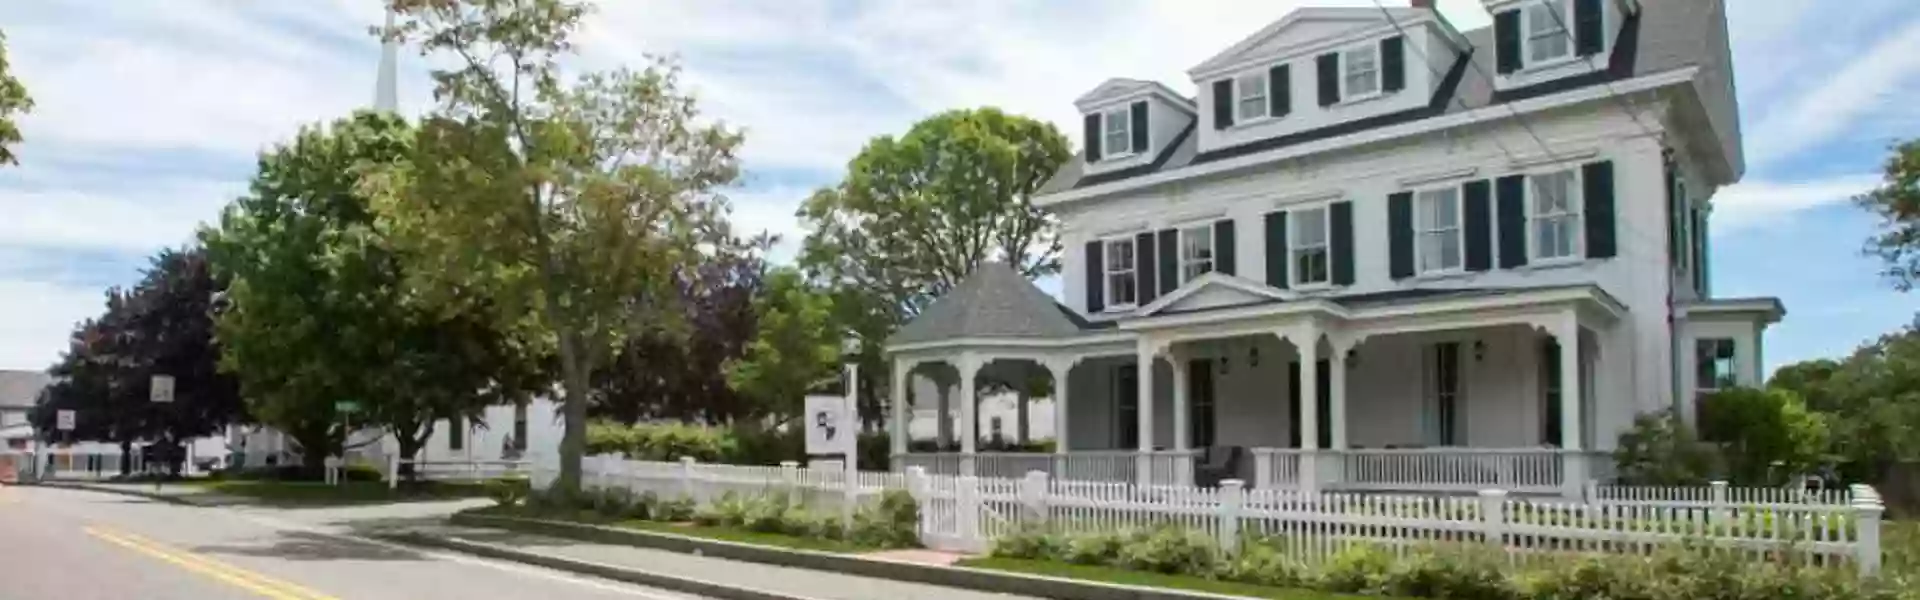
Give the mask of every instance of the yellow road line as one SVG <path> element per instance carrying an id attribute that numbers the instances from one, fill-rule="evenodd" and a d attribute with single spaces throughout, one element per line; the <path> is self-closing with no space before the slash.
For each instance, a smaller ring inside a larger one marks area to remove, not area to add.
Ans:
<path id="1" fill-rule="evenodd" d="M 273 600 L 338 600 L 330 596 L 284 581 L 160 544 L 134 534 L 97 527 L 88 527 L 84 530 L 90 535 L 194 572 L 255 593 Z"/>

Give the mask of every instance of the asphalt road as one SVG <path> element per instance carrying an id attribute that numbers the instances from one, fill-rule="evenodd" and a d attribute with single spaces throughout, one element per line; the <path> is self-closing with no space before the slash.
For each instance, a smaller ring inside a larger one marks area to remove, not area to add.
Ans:
<path id="1" fill-rule="evenodd" d="M 690 600 L 690 596 L 446 553 L 423 551 L 342 535 L 342 528 L 317 525 L 309 518 L 286 518 L 259 511 L 181 506 L 97 492 L 44 488 L 0 487 L 0 600 L 258 600 L 464 600 L 544 598 Z"/>

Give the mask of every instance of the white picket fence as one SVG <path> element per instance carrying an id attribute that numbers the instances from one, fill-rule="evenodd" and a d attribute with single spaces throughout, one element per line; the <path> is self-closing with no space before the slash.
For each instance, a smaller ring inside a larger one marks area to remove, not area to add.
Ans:
<path id="1" fill-rule="evenodd" d="M 528 478 L 532 463 L 525 460 L 428 460 L 422 459 L 404 460 L 395 455 L 389 455 L 383 475 L 390 488 L 396 488 L 400 482 L 398 476 L 402 465 L 411 466 L 416 479 L 440 481 L 482 481 L 499 478 Z"/>
<path id="2" fill-rule="evenodd" d="M 801 468 L 796 464 L 768 467 L 634 461 L 604 455 L 584 461 L 584 487 L 621 489 L 707 504 L 725 495 L 792 494 L 810 506 L 844 508 L 872 500 L 888 490 L 908 490 L 920 505 L 920 538 L 929 548 L 984 553 L 995 539 L 1015 532 L 1108 533 L 1172 526 L 1210 535 L 1229 553 L 1249 538 L 1278 545 L 1298 560 L 1315 564 L 1357 544 L 1405 554 L 1427 543 L 1472 543 L 1499 550 L 1518 563 L 1563 553 L 1645 553 L 1680 544 L 1696 544 L 1758 558 L 1782 553 L 1804 557 L 1808 563 L 1832 567 L 1851 565 L 1864 575 L 1879 572 L 1881 500 L 1869 486 L 1811 494 L 1779 490 L 1731 488 L 1723 484 L 1702 488 L 1587 488 L 1585 500 L 1514 496 L 1503 490 L 1483 490 L 1471 495 L 1310 494 L 1281 489 L 1248 489 L 1236 479 L 1217 487 L 1147 486 L 1056 479 L 1038 470 L 1020 479 L 935 475 L 914 467 L 903 473 L 861 472 L 851 486 L 842 470 Z M 534 488 L 545 489 L 557 473 L 557 464 L 537 460 L 531 473 Z"/>

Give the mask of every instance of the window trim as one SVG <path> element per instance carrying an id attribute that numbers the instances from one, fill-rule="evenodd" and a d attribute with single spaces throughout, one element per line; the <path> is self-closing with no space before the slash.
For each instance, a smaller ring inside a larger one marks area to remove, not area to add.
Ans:
<path id="1" fill-rule="evenodd" d="M 1293 290 L 1313 290 L 1333 287 L 1332 279 L 1333 271 L 1333 251 L 1331 235 L 1331 208 L 1334 201 L 1326 201 L 1299 205 L 1287 209 L 1287 240 L 1288 282 Z M 1310 249 L 1300 245 L 1301 238 L 1295 228 L 1300 221 L 1300 214 L 1311 210 L 1321 210 L 1323 217 L 1321 223 L 1324 241 L 1317 247 L 1325 250 L 1327 259 L 1326 280 L 1317 282 L 1306 282 L 1301 279 L 1303 269 L 1298 268 L 1297 252 Z"/>
<path id="2" fill-rule="evenodd" d="M 1466 272 L 1466 251 L 1464 201 L 1464 184 L 1452 184 L 1410 189 L 1413 196 L 1412 201 L 1413 252 L 1414 272 L 1415 278 L 1432 278 L 1458 275 Z M 1421 238 L 1428 231 L 1421 229 L 1420 218 L 1420 199 L 1424 194 L 1442 191 L 1452 191 L 1456 221 L 1452 229 L 1458 242 L 1456 246 L 1459 250 L 1458 266 L 1431 270 L 1422 270 L 1423 256 Z"/>
<path id="3" fill-rule="evenodd" d="M 1141 153 L 1132 147 L 1131 112 L 1131 101 L 1116 108 L 1100 110 L 1102 123 L 1101 138 L 1103 154 L 1100 162 L 1113 162 L 1131 158 Z M 1128 141 L 1126 152 L 1116 152 L 1109 143 L 1115 134 L 1111 124 L 1117 120 L 1122 127 L 1119 133 Z M 1151 132 L 1149 131 L 1149 147 L 1151 147 Z"/>
<path id="4" fill-rule="evenodd" d="M 1139 306 L 1138 289 L 1141 266 L 1137 248 L 1132 233 L 1099 238 L 1102 254 L 1102 267 L 1101 280 L 1108 304 L 1103 308 L 1103 312 L 1121 312 L 1135 309 Z M 1113 276 L 1120 273 L 1132 273 L 1134 283 L 1132 289 L 1133 300 L 1128 302 L 1118 302 L 1113 283 Z M 1115 244 L 1122 244 L 1127 246 L 1132 254 L 1132 268 L 1126 271 L 1114 270 L 1109 248 Z"/>
<path id="5" fill-rule="evenodd" d="M 1273 84 L 1270 80 L 1270 72 L 1265 70 L 1256 70 L 1231 77 L 1234 107 L 1235 127 L 1253 125 L 1276 119 L 1271 113 L 1272 108 L 1271 101 Z M 1258 96 L 1261 104 L 1260 112 L 1258 116 L 1249 117 L 1241 113 L 1241 106 L 1245 101 L 1253 99 L 1242 95 L 1242 83 L 1244 79 L 1257 77 L 1263 84 Z"/>
<path id="6" fill-rule="evenodd" d="M 1215 234 L 1213 221 L 1176 226 L 1178 276 L 1180 280 L 1178 287 L 1207 274 L 1217 271 L 1220 253 L 1219 240 Z M 1187 254 L 1188 233 L 1204 229 L 1209 248 L 1209 256 L 1206 260 L 1208 267 L 1207 271 L 1188 277 L 1189 258 Z"/>
<path id="7" fill-rule="evenodd" d="M 1525 219 L 1525 235 L 1528 261 L 1529 265 L 1552 265 L 1581 262 L 1585 260 L 1586 240 L 1585 229 L 1583 169 L 1576 165 L 1570 165 L 1563 168 L 1536 171 L 1524 173 L 1523 212 Z M 1536 177 L 1567 172 L 1571 177 L 1569 185 L 1568 214 L 1573 220 L 1572 234 L 1574 238 L 1568 256 L 1542 257 L 1539 251 L 1539 237 L 1535 228 L 1536 220 L 1541 216 L 1537 213 L 1534 181 Z"/>
<path id="8" fill-rule="evenodd" d="M 1581 60 L 1574 34 L 1574 18 L 1571 0 L 1535 0 L 1520 6 L 1521 65 L 1523 71 L 1535 71 L 1549 69 L 1573 62 Z M 1566 39 L 1566 54 L 1542 61 L 1533 60 L 1533 46 L 1535 38 L 1532 24 L 1531 11 L 1540 6 L 1545 6 L 1552 2 L 1559 6 L 1550 8 L 1554 13 Z M 1602 52 L 1606 51 L 1606 41 L 1603 35 Z"/>
<path id="9" fill-rule="evenodd" d="M 1739 387 L 1738 378 L 1738 341 L 1731 337 L 1695 337 L 1694 342 L 1694 358 L 1695 356 L 1693 392 L 1696 396 L 1706 395 L 1732 388 Z M 1729 355 L 1726 359 L 1728 369 L 1727 373 L 1719 373 L 1717 367 L 1714 370 L 1717 377 L 1713 380 L 1703 381 L 1700 376 L 1702 365 L 1717 365 L 1720 359 L 1717 350 L 1723 342 L 1729 350 Z M 1701 348 L 1703 343 L 1713 343 L 1716 352 L 1705 361 L 1701 361 Z M 1725 387 L 1718 386 L 1720 378 L 1728 379 L 1729 385 Z"/>
<path id="10" fill-rule="evenodd" d="M 1384 67 L 1378 39 L 1351 46 L 1338 50 L 1340 104 L 1349 104 L 1363 102 L 1384 96 Z M 1348 68 L 1350 55 L 1361 51 L 1372 51 L 1374 57 L 1372 75 L 1374 85 L 1372 92 L 1361 95 L 1353 95 L 1348 88 Z"/>

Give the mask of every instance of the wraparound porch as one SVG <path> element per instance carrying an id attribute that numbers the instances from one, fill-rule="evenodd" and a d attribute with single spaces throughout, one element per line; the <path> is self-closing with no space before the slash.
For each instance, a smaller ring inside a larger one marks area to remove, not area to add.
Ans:
<path id="1" fill-rule="evenodd" d="M 1596 376 L 1609 369 L 1621 308 L 1597 288 L 1579 287 L 1366 303 L 1302 299 L 1261 304 L 1164 310 L 1062 339 L 979 339 L 893 348 L 895 391 L 914 373 L 940 380 L 939 414 L 961 413 L 956 425 L 941 429 L 940 453 L 906 454 L 906 436 L 895 435 L 896 468 L 923 466 L 934 472 L 1015 478 L 1035 469 L 1063 478 L 1157 484 L 1210 484 L 1231 478 L 1270 488 L 1400 491 L 1464 491 L 1495 487 L 1521 491 L 1576 493 L 1587 481 L 1611 473 L 1603 452 L 1589 451 L 1638 411 L 1635 402 Z M 1052 378 L 1056 454 L 977 453 L 978 428 L 967 401 L 949 408 L 949 387 L 961 398 L 975 398 L 981 374 L 1003 380 L 1036 372 Z M 896 397 L 895 408 L 909 406 L 908 398 Z"/>

